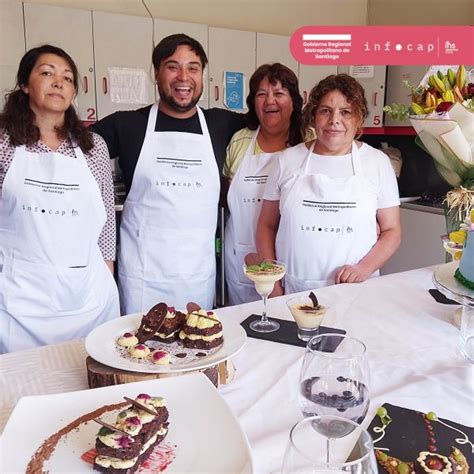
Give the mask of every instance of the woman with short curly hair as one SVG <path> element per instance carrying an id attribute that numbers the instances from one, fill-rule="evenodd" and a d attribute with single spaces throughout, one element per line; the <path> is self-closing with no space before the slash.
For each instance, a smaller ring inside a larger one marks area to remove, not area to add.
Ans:
<path id="1" fill-rule="evenodd" d="M 305 131 L 314 130 L 317 138 L 289 149 L 281 154 L 267 181 L 262 208 L 257 227 L 257 248 L 261 258 L 276 259 L 286 263 L 285 289 L 278 283 L 273 295 L 298 292 L 338 283 L 358 283 L 378 274 L 379 270 L 398 248 L 401 234 L 400 225 L 398 188 L 394 172 L 386 155 L 357 139 L 361 134 L 364 120 L 367 115 L 367 104 L 362 86 L 348 74 L 328 76 L 312 89 L 303 113 L 303 127 Z"/>

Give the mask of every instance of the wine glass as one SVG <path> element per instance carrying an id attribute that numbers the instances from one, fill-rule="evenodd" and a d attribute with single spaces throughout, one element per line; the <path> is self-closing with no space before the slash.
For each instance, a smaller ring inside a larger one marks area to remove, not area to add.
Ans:
<path id="1" fill-rule="evenodd" d="M 369 405 L 369 369 L 365 354 L 366 350 L 365 345 L 357 339 L 346 335 L 336 334 L 321 334 L 311 338 L 308 343 L 300 374 L 300 382 L 299 401 L 302 412 L 305 417 L 316 416 L 333 416 L 351 421 L 360 424 L 365 418 Z M 327 451 L 328 457 L 330 441 L 338 436 L 334 426 L 332 432 L 327 435 Z"/>
<path id="2" fill-rule="evenodd" d="M 297 473 L 313 474 L 332 473 L 352 473 L 377 474 L 377 464 L 374 453 L 372 439 L 368 432 L 361 429 L 359 425 L 353 421 L 335 416 L 329 415 L 314 416 L 303 419 L 292 428 L 283 461 L 282 474 Z M 331 460 L 329 457 L 327 440 L 332 437 Z"/>
<path id="3" fill-rule="evenodd" d="M 267 310 L 267 300 L 274 288 L 275 283 L 283 278 L 285 274 L 286 268 L 284 264 L 275 260 L 263 260 L 261 263 L 248 265 L 249 264 L 243 264 L 243 270 L 248 279 L 254 282 L 257 293 L 262 297 L 263 303 L 263 312 L 260 320 L 254 321 L 250 324 L 250 328 L 255 331 L 264 333 L 277 331 L 281 325 L 276 321 L 268 319 L 266 314 Z"/>

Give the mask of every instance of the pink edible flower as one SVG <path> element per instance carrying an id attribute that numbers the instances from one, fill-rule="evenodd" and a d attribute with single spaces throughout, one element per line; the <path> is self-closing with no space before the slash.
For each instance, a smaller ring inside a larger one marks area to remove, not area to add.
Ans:
<path id="1" fill-rule="evenodd" d="M 121 436 L 118 440 L 119 445 L 123 448 L 127 448 L 135 441 L 129 436 Z"/>

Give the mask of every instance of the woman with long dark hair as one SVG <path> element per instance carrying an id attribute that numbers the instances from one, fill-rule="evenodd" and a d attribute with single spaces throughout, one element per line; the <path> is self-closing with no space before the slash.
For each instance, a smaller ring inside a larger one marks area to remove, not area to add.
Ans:
<path id="1" fill-rule="evenodd" d="M 254 284 L 245 277 L 242 267 L 245 255 L 255 251 L 255 235 L 257 221 L 261 206 L 266 179 L 275 160 L 276 153 L 289 147 L 301 143 L 303 139 L 301 129 L 301 110 L 303 102 L 299 92 L 297 77 L 289 68 L 279 63 L 261 65 L 251 77 L 247 102 L 249 111 L 247 117 L 248 127 L 236 133 L 228 146 L 224 174 L 230 181 L 228 200 L 230 215 L 226 226 L 225 249 L 225 271 L 227 287 L 230 304 L 238 304 L 260 299 L 255 290 Z"/>
<path id="2" fill-rule="evenodd" d="M 27 51 L 20 62 L 15 89 L 7 95 L 5 105 L 0 117 L 0 353 L 60 342 L 84 336 L 97 325 L 119 315 L 118 294 L 112 273 L 115 254 L 115 221 L 112 177 L 107 147 L 100 137 L 90 132 L 81 125 L 73 105 L 78 89 L 78 70 L 72 58 L 62 49 L 48 44 Z"/>

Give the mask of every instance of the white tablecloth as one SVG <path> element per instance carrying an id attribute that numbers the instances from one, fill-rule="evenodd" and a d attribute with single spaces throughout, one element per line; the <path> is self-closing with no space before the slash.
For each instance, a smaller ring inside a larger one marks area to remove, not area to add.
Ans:
<path id="1" fill-rule="evenodd" d="M 429 294 L 428 289 L 432 287 L 432 267 L 372 279 L 362 284 L 340 285 L 317 290 L 320 303 L 330 306 L 330 310 L 323 324 L 344 329 L 350 334 L 361 339 L 366 344 L 371 373 L 371 403 L 366 423 L 370 421 L 378 406 L 386 402 L 423 411 L 435 411 L 438 415 L 470 426 L 474 426 L 474 367 L 463 358 L 459 350 L 459 330 L 451 323 L 456 306 L 439 304 Z M 249 338 L 244 348 L 233 360 L 236 370 L 234 381 L 218 389 L 240 421 L 251 445 L 255 471 L 259 473 L 275 472 L 279 469 L 290 429 L 301 417 L 297 400 L 299 371 L 304 352 L 302 348 Z M 0 356 L 0 430 L 2 430 L 19 397 L 87 389 L 87 379 L 84 361 L 86 356 L 82 340 L 69 343 L 13 353 Z M 261 312 L 261 302 L 217 310 L 224 324 L 227 319 L 242 321 L 250 314 Z M 283 319 L 291 319 L 284 297 L 269 300 L 268 314 Z"/>

